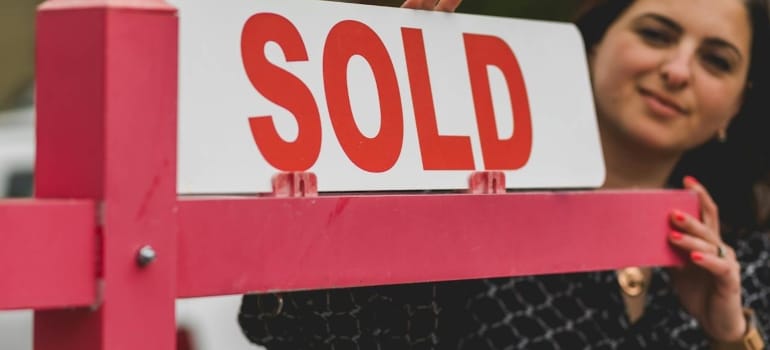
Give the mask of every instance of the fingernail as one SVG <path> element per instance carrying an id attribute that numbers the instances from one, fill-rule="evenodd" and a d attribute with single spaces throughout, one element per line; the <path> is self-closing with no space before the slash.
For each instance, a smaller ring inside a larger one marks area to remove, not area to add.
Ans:
<path id="1" fill-rule="evenodd" d="M 701 252 L 693 251 L 695 252 L 691 252 L 691 257 L 693 261 L 702 261 L 703 259 L 703 255 Z"/>
<path id="2" fill-rule="evenodd" d="M 685 220 L 685 216 L 682 212 L 676 211 L 673 214 L 674 219 L 679 222 L 684 222 Z"/>
<path id="3" fill-rule="evenodd" d="M 699 184 L 699 181 L 692 176 L 685 176 L 683 180 L 684 184 L 687 186 L 694 186 Z"/>
<path id="4" fill-rule="evenodd" d="M 678 241 L 682 239 L 683 237 L 684 236 L 680 233 L 676 231 L 672 231 L 670 234 L 671 238 L 674 240 Z"/>

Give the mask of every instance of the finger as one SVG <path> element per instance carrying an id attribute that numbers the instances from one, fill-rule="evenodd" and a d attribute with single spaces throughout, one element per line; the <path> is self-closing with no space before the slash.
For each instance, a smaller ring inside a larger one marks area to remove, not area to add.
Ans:
<path id="1" fill-rule="evenodd" d="M 703 222 L 717 232 L 719 231 L 719 220 L 718 207 L 704 186 L 693 177 L 691 176 L 685 176 L 683 183 L 686 189 L 695 191 L 701 204 L 701 211 Z"/>
<path id="2" fill-rule="evenodd" d="M 694 251 L 705 252 L 719 257 L 720 246 L 723 254 L 722 258 L 734 260 L 736 259 L 735 251 L 730 247 L 723 243 L 716 244 L 693 236 L 687 235 L 677 231 L 672 231 L 669 235 L 669 241 L 676 247 L 689 253 Z"/>
<path id="3" fill-rule="evenodd" d="M 702 222 L 688 214 L 675 209 L 671 214 L 670 217 L 672 225 L 678 230 L 705 240 L 714 244 L 720 243 L 721 239 L 718 233 L 711 228 L 707 226 Z"/>
<path id="4" fill-rule="evenodd" d="M 440 0 L 438 4 L 435 6 L 435 10 L 449 12 L 454 12 L 460 4 L 462 0 Z"/>
<path id="5" fill-rule="evenodd" d="M 669 240 L 674 246 L 687 252 L 697 251 L 704 252 L 708 252 L 715 255 L 718 253 L 718 246 L 695 236 L 687 235 L 677 231 L 672 231 L 669 235 Z"/>
<path id="6" fill-rule="evenodd" d="M 720 288 L 720 292 L 733 293 L 741 293 L 740 278 L 740 266 L 736 260 L 717 257 L 717 255 L 696 251 L 690 253 L 691 260 L 695 265 L 699 266 L 711 274 L 715 277 L 715 281 Z"/>
<path id="7" fill-rule="evenodd" d="M 401 7 L 406 8 L 418 9 L 431 10 L 436 6 L 436 4 L 435 0 L 406 0 L 402 5 Z"/>

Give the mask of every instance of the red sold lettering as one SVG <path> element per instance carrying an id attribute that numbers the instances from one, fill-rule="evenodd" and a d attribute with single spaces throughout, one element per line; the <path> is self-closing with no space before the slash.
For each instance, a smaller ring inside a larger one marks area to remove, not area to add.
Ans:
<path id="1" fill-rule="evenodd" d="M 357 167 L 368 172 L 385 172 L 392 168 L 400 158 L 404 135 L 403 107 L 394 64 L 383 42 L 373 30 L 361 22 L 346 20 L 336 24 L 327 35 L 323 55 L 323 81 L 330 120 L 342 150 Z M 255 89 L 267 99 L 289 111 L 297 121 L 298 135 L 294 141 L 286 141 L 278 134 L 271 116 L 249 117 L 252 136 L 259 150 L 269 164 L 282 171 L 304 171 L 315 165 L 320 153 L 322 135 L 320 113 L 311 91 L 298 77 L 268 61 L 264 52 L 266 43 L 275 42 L 283 51 L 287 62 L 308 62 L 308 55 L 301 34 L 289 20 L 277 14 L 263 13 L 251 16 L 244 26 L 241 39 L 242 59 L 247 76 Z M 532 152 L 532 125 L 527 90 L 517 58 L 505 41 L 491 35 L 463 34 L 468 69 L 484 166 L 487 170 L 516 170 L 527 164 Z M 408 76 L 422 161 L 424 170 L 475 170 L 474 159 L 469 136 L 439 134 L 422 30 L 415 28 L 401 28 Z M 350 102 L 348 82 L 348 66 L 352 56 L 359 56 L 367 62 L 374 76 L 380 107 L 380 131 L 372 138 L 362 134 L 355 121 Z M 513 111 L 513 135 L 505 139 L 499 139 L 488 72 L 489 66 L 496 66 L 504 74 Z"/>
<path id="2" fill-rule="evenodd" d="M 299 133 L 293 142 L 283 140 L 276 129 L 271 116 L 258 116 L 249 119 L 253 139 L 266 161 L 276 168 L 285 171 L 305 171 L 314 165 L 320 153 L 322 135 L 319 110 L 312 94 L 308 88 L 300 79 L 288 72 L 270 63 L 265 56 L 264 49 L 267 42 L 275 42 L 283 49 L 287 62 L 307 61 L 308 57 L 304 43 L 297 28 L 287 19 L 279 15 L 270 13 L 260 13 L 248 19 L 243 29 L 241 43 L 242 57 L 246 73 L 253 87 L 267 99 L 291 112 L 296 120 Z"/>
<path id="3" fill-rule="evenodd" d="M 384 172 L 393 167 L 400 155 L 403 142 L 403 111 L 398 84 L 393 63 L 383 43 L 376 33 L 363 23 L 349 20 L 336 24 L 329 33 L 324 47 L 323 64 L 323 75 L 329 113 L 333 127 L 342 148 L 352 162 L 365 171 L 374 172 Z M 347 69 L 350 58 L 358 54 L 369 63 L 375 78 L 381 111 L 381 123 L 379 133 L 371 139 L 361 133 L 355 122 L 351 108 L 347 79 Z"/>
<path id="4" fill-rule="evenodd" d="M 424 42 L 421 30 L 412 28 L 402 28 L 402 36 L 403 40 L 416 124 L 423 165 L 423 170 L 471 170 L 475 168 L 471 145 L 469 136 L 453 136 L 439 135 L 438 130 L 425 50 Z"/>
<path id="5" fill-rule="evenodd" d="M 471 34 L 463 34 L 471 85 L 485 168 L 489 170 L 514 170 L 523 167 L 528 161 L 531 154 L 532 142 L 531 118 L 527 91 L 518 61 L 510 48 L 502 39 L 491 36 Z M 512 106 L 514 131 L 511 137 L 503 140 L 499 139 L 496 125 L 487 67 L 491 65 L 496 66 L 502 71 L 506 81 Z"/>

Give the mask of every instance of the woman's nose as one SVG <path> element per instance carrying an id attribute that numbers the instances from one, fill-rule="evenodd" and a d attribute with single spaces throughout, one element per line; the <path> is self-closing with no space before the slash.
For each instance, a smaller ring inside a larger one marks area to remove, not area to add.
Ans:
<path id="1" fill-rule="evenodd" d="M 672 52 L 663 63 L 661 67 L 661 76 L 666 87 L 673 89 L 680 89 L 686 87 L 690 82 L 692 78 L 692 65 L 694 54 L 688 50 L 681 49 Z"/>

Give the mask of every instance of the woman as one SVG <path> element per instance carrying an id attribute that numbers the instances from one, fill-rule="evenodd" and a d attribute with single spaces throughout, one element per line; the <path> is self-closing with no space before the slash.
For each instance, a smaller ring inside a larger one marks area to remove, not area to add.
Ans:
<path id="1" fill-rule="evenodd" d="M 274 317 L 265 313 L 270 296 L 245 297 L 240 320 L 244 331 L 252 340 L 274 349 L 340 348 L 367 349 L 498 349 L 607 348 L 698 349 L 706 347 L 748 349 L 762 341 L 756 331 L 770 328 L 770 241 L 766 234 L 751 233 L 760 228 L 759 203 L 753 200 L 754 185 L 767 171 L 768 137 L 761 137 L 770 130 L 768 101 L 770 30 L 766 0 L 616 0 L 591 3 L 577 22 L 586 42 L 607 170 L 606 189 L 673 187 L 679 183 L 698 194 L 703 209 L 700 219 L 675 210 L 671 215 L 670 243 L 690 256 L 687 266 L 669 271 L 634 268 L 607 272 L 531 277 L 301 293 L 286 296 L 283 313 Z M 406 0 L 405 7 L 453 12 L 460 0 Z M 753 308 L 759 320 L 754 322 L 745 307 Z"/>

